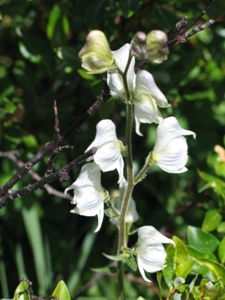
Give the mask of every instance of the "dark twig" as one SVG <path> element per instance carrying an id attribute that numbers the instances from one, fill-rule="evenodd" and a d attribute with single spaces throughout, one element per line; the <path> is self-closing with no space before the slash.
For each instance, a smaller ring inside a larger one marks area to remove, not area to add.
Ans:
<path id="1" fill-rule="evenodd" d="M 19 155 L 19 151 L 15 150 L 12 151 L 4 152 L 0 152 L 0 157 L 6 157 L 12 161 L 20 168 L 25 164 L 16 157 Z M 64 199 L 68 199 L 70 201 L 73 199 L 69 193 L 65 194 L 64 193 L 57 190 L 50 186 L 51 185 L 46 184 L 45 186 L 44 184 L 44 189 L 46 190 L 48 194 L 57 196 Z M 41 178 L 38 174 L 31 170 L 28 173 L 34 180 L 39 181 Z"/>
<path id="2" fill-rule="evenodd" d="M 212 0 L 211 4 L 205 9 L 201 11 L 197 17 L 192 20 L 188 25 L 187 23 L 187 19 L 186 17 L 182 18 L 178 23 L 177 22 L 174 28 L 168 35 L 171 36 L 176 32 L 178 31 L 179 33 L 176 37 L 171 40 L 168 41 L 167 45 L 169 48 L 174 47 L 180 44 L 187 42 L 188 37 L 189 38 L 198 32 L 205 29 L 206 28 L 214 23 L 215 22 L 212 18 L 203 24 L 196 25 L 192 30 L 188 32 L 188 30 L 196 24 L 201 18 L 204 15 L 209 11 L 216 2 L 218 0 Z"/>
<path id="3" fill-rule="evenodd" d="M 20 197 L 39 189 L 43 188 L 46 183 L 49 183 L 56 180 L 56 179 L 60 179 L 64 173 L 68 174 L 69 171 L 77 165 L 88 158 L 89 157 L 95 154 L 97 150 L 95 147 L 94 147 L 89 150 L 89 151 L 82 155 L 78 157 L 69 163 L 58 171 L 47 177 L 44 177 L 38 181 L 23 188 L 18 190 L 8 190 L 8 191 L 5 195 L 0 198 L 0 208 L 1 208 L 7 204 L 9 200 L 12 200 L 18 197 Z"/>
<path id="4" fill-rule="evenodd" d="M 53 147 L 54 140 L 49 142 L 37 153 L 37 154 L 33 156 L 33 158 L 26 162 L 11 178 L 4 186 L 0 188 L 0 197 L 6 195 L 6 194 L 25 174 L 31 170 L 34 165 L 38 163 L 41 159 L 52 151 Z M 110 97 L 109 88 L 107 85 L 106 80 L 104 86 L 104 87 L 100 96 L 90 108 L 68 129 L 64 131 L 64 132 L 61 136 L 61 141 L 69 137 L 73 134 L 77 132 L 78 132 L 78 128 L 86 121 L 93 116 L 96 112 Z"/>

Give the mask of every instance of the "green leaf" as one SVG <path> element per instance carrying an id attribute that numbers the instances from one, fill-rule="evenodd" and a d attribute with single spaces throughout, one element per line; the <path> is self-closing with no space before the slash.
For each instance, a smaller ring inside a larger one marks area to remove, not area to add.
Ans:
<path id="1" fill-rule="evenodd" d="M 225 261 L 225 236 L 220 243 L 218 249 L 218 254 L 221 261 L 223 264 Z"/>
<path id="2" fill-rule="evenodd" d="M 119 5 L 125 18 L 128 18 L 132 16 L 137 9 L 141 6 L 142 2 L 143 1 L 137 0 L 119 0 Z"/>
<path id="3" fill-rule="evenodd" d="M 188 244 L 192 246 L 202 252 L 214 252 L 218 245 L 219 245 L 219 241 L 213 234 L 204 232 L 199 228 L 191 226 L 188 226 L 187 235 L 188 240 Z"/>
<path id="4" fill-rule="evenodd" d="M 63 280 L 61 280 L 57 285 L 55 289 L 52 294 L 52 296 L 57 296 L 59 300 L 70 300 L 71 298 L 68 290 L 66 285 L 65 284 Z"/>
<path id="5" fill-rule="evenodd" d="M 22 56 L 26 59 L 33 63 L 37 63 L 36 64 L 40 62 L 42 58 L 41 54 L 39 53 L 35 47 L 32 39 L 24 39 L 24 40 L 19 42 L 19 49 Z"/>
<path id="6" fill-rule="evenodd" d="M 204 266 L 209 270 L 211 277 L 210 279 L 213 281 L 215 281 L 219 279 L 222 279 L 223 284 L 225 284 L 225 268 L 218 263 L 216 262 L 205 259 L 199 259 L 198 262 L 200 265 Z"/>
<path id="7" fill-rule="evenodd" d="M 221 233 L 225 233 L 225 222 L 221 222 L 218 227 L 217 230 L 217 231 Z"/>
<path id="8" fill-rule="evenodd" d="M 27 282 L 23 281 L 22 280 L 18 286 L 15 291 L 13 300 L 30 300 L 29 289 L 28 291 L 29 286 Z"/>
<path id="9" fill-rule="evenodd" d="M 103 253 L 104 256 L 111 260 L 116 261 L 121 261 L 125 258 L 124 254 L 116 255 L 110 255 Z"/>
<path id="10" fill-rule="evenodd" d="M 200 176 L 203 180 L 207 181 L 207 184 L 202 187 L 199 191 L 200 192 L 201 192 L 209 188 L 213 188 L 214 192 L 221 196 L 224 200 L 225 198 L 225 182 L 218 178 L 209 174 L 204 172 L 198 171 L 198 172 Z"/>
<path id="11" fill-rule="evenodd" d="M 173 240 L 175 243 L 176 244 L 175 251 L 176 258 L 175 259 L 176 265 L 179 265 L 187 261 L 188 259 L 188 251 L 186 246 L 178 237 L 175 236 L 174 235 Z"/>
<path id="12" fill-rule="evenodd" d="M 80 59 L 78 57 L 78 52 L 74 47 L 68 46 L 63 46 L 65 47 L 60 47 L 55 49 L 57 55 L 60 59 L 65 61 L 66 62 L 71 66 L 77 66 L 79 61 L 80 64 Z M 94 77 L 92 76 L 91 76 L 92 78 Z M 87 73 L 86 70 L 85 72 Z"/>
<path id="13" fill-rule="evenodd" d="M 190 272 L 195 263 L 193 260 L 189 260 L 185 262 L 180 264 L 176 269 L 176 271 L 177 277 L 181 277 L 185 279 L 186 279 L 187 276 Z"/>
<path id="14" fill-rule="evenodd" d="M 205 217 L 203 221 L 202 228 L 202 230 L 210 232 L 216 229 L 220 223 L 222 219 L 222 217 L 218 211 L 217 209 L 211 209 L 206 212 Z"/>
<path id="15" fill-rule="evenodd" d="M 52 10 L 50 15 L 49 20 L 47 27 L 47 35 L 53 46 L 54 47 L 59 47 L 65 45 L 67 40 L 67 36 L 69 32 L 69 23 L 68 19 L 62 12 L 60 8 L 56 5 L 55 5 Z"/>
<path id="16" fill-rule="evenodd" d="M 174 246 L 170 244 L 167 248 L 166 250 L 167 254 L 165 265 L 166 265 L 162 272 L 166 283 L 169 288 L 173 287 L 173 279 L 175 276 L 175 251 Z"/>

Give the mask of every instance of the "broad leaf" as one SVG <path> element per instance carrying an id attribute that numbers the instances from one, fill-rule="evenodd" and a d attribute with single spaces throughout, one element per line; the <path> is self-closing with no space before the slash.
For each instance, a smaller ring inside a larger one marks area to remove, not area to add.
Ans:
<path id="1" fill-rule="evenodd" d="M 141 6 L 142 2 L 143 1 L 137 0 L 119 0 L 119 5 L 125 18 L 129 18 L 130 17 L 134 14 L 135 10 L 136 10 Z"/>
<path id="2" fill-rule="evenodd" d="M 214 252 L 217 247 L 219 244 L 219 240 L 213 235 L 209 233 L 207 233 L 203 231 L 199 228 L 191 226 L 188 226 L 187 236 L 188 238 L 188 244 L 192 246 L 202 252 Z"/>
<path id="3" fill-rule="evenodd" d="M 220 223 L 222 219 L 222 217 L 220 213 L 219 213 L 217 209 L 212 209 L 207 211 L 202 225 L 202 230 L 210 232 L 216 229 Z"/>
<path id="4" fill-rule="evenodd" d="M 187 276 L 190 272 L 195 263 L 193 260 L 189 260 L 185 262 L 184 262 L 177 267 L 176 270 L 177 277 L 181 277 L 185 279 L 186 279 Z"/>
<path id="5" fill-rule="evenodd" d="M 218 248 L 218 254 L 221 262 L 224 263 L 225 263 L 225 236 L 220 243 L 219 247 Z"/>
<path id="6" fill-rule="evenodd" d="M 27 282 L 23 281 L 22 280 L 18 286 L 15 291 L 13 300 L 30 300 L 29 290 L 29 286 Z"/>

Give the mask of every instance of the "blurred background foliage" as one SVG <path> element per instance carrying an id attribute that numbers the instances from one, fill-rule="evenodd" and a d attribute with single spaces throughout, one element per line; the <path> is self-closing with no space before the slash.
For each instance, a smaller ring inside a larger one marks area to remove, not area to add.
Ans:
<path id="1" fill-rule="evenodd" d="M 105 33 L 114 51 L 130 40 L 137 31 L 149 32 L 154 29 L 160 29 L 168 33 L 181 18 L 187 16 L 189 21 L 197 16 L 201 10 L 209 5 L 211 1 L 179 0 L 135 0 L 131 1 L 115 0 L 45 0 L 0 0 L 0 153 L 15 150 L 19 152 L 19 160 L 26 163 L 44 144 L 52 139 L 54 132 L 53 100 L 57 100 L 61 132 L 67 128 L 87 109 L 91 106 L 99 95 L 103 87 L 102 75 L 91 76 L 82 70 L 78 54 L 84 43 L 87 33 L 93 29 L 100 29 Z M 188 173 L 175 175 L 165 173 L 155 167 L 151 170 L 149 176 L 133 190 L 140 218 L 136 226 L 152 225 L 186 241 L 187 225 L 200 226 L 208 209 L 224 209 L 224 197 L 213 194 L 210 190 L 198 191 L 204 184 L 197 170 L 212 173 L 214 145 L 225 145 L 225 27 L 224 23 L 225 2 L 221 0 L 202 18 L 204 22 L 211 18 L 216 20 L 215 24 L 190 38 L 187 43 L 172 48 L 168 60 L 161 64 L 149 64 L 146 68 L 153 74 L 157 84 L 171 103 L 171 108 L 163 111 L 163 117 L 174 115 L 184 128 L 194 131 L 198 135 L 196 140 L 188 138 L 189 150 Z M 115 254 L 117 239 L 116 231 L 106 218 L 99 234 L 92 234 L 98 220 L 70 214 L 71 204 L 64 199 L 49 194 L 44 190 L 39 190 L 20 199 L 16 199 L 0 210 L 0 295 L 5 298 L 11 297 L 21 277 L 29 278 L 33 283 L 34 293 L 47 296 L 61 278 L 65 281 L 73 298 L 94 275 L 89 269 L 104 266 L 109 262 L 101 253 Z M 85 151 L 95 136 L 95 125 L 101 118 L 111 118 L 116 123 L 119 139 L 124 140 L 124 106 L 114 99 L 110 99 L 90 121 L 83 124 L 79 132 L 64 142 L 75 147 L 57 156 L 55 171 Z M 145 158 L 154 145 L 156 125 L 142 125 L 141 129 L 145 137 L 134 136 L 134 158 L 137 168 L 141 167 Z M 98 299 L 117 299 L 117 286 L 114 278 L 102 277 L 83 295 Z M 8 158 L 0 156 L 0 187 L 17 171 L 18 166 Z M 143 285 L 126 281 L 126 287 L 131 300 L 140 294 L 150 299 L 154 299 L 153 293 Z M 116 191 L 117 173 L 105 173 L 102 179 L 102 185 L 112 193 Z M 60 192 L 77 178 L 80 168 L 71 171 L 71 180 L 64 183 L 57 181 L 51 185 Z M 33 168 L 42 177 L 46 170 L 47 157 Z M 32 178 L 27 174 L 14 188 L 20 188 L 32 182 Z M 136 276 L 141 277 L 137 271 Z"/>

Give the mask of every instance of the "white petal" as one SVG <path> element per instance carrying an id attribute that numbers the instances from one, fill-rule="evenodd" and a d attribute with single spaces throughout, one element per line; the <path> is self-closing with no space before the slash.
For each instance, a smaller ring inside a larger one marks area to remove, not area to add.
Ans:
<path id="1" fill-rule="evenodd" d="M 184 137 L 180 136 L 173 139 L 172 141 L 168 143 L 167 147 L 162 150 L 155 155 L 156 160 L 156 164 L 163 170 L 166 172 L 171 173 L 181 173 L 187 171 L 186 164 L 188 159 L 187 150 L 188 149 L 186 140 Z"/>
<path id="2" fill-rule="evenodd" d="M 143 261 L 137 258 L 138 267 L 141 274 L 144 280 L 148 282 L 152 282 L 146 277 L 145 273 L 142 262 Z"/>
<path id="3" fill-rule="evenodd" d="M 109 87 L 110 91 L 110 94 L 115 97 L 117 97 L 121 99 L 125 99 L 125 92 L 123 82 L 121 75 L 117 73 L 112 73 L 111 75 L 108 71 L 107 79 L 107 83 Z"/>
<path id="4" fill-rule="evenodd" d="M 131 45 L 127 43 L 119 49 L 115 51 L 112 51 L 112 55 L 114 56 L 115 62 L 116 64 L 122 72 L 124 72 L 127 64 L 130 53 Z"/>
<path id="5" fill-rule="evenodd" d="M 139 128 L 140 128 L 140 123 L 146 123 L 150 124 L 154 122 L 158 124 L 159 123 L 163 121 L 163 119 L 159 110 L 156 104 L 156 102 L 147 95 L 142 95 L 138 98 L 137 102 L 134 98 L 134 114 L 136 126 L 136 133 L 141 136 L 143 136 L 142 135 Z"/>
<path id="6" fill-rule="evenodd" d="M 152 75 L 148 72 L 144 70 L 142 70 L 137 72 L 136 81 L 136 86 L 135 97 L 138 99 L 140 95 L 146 94 L 151 96 L 156 102 L 158 106 L 164 108 L 170 106 L 165 96 L 164 95 L 157 86 Z"/>
<path id="7" fill-rule="evenodd" d="M 97 163 L 103 172 L 105 172 L 113 170 L 117 168 L 118 161 L 120 156 L 121 156 L 121 148 L 118 147 L 118 143 L 110 142 L 106 144 L 105 144 L 100 148 L 99 148 L 94 156 L 94 159 L 96 163 Z"/>
<path id="8" fill-rule="evenodd" d="M 116 134 L 115 125 L 111 120 L 107 119 L 103 120 L 102 120 L 97 124 L 96 129 L 96 135 L 94 140 L 91 144 L 86 150 L 85 153 L 93 147 L 97 147 L 97 148 L 108 142 L 112 141 L 117 140 Z"/>
<path id="9" fill-rule="evenodd" d="M 143 226 L 138 229 L 138 240 L 140 245 L 142 242 L 142 240 L 146 243 L 150 245 L 156 244 L 171 243 L 174 245 L 175 245 L 174 241 L 168 238 L 163 235 L 157 230 L 152 226 Z"/>
<path id="10" fill-rule="evenodd" d="M 103 220 L 104 216 L 104 205 L 100 211 L 99 210 L 98 217 L 98 224 L 94 232 L 96 233 L 97 232 L 100 230 Z"/>
<path id="11" fill-rule="evenodd" d="M 160 244 L 157 245 L 145 247 L 147 248 L 143 251 L 142 250 L 137 248 L 138 258 L 138 265 L 140 265 L 140 263 L 145 270 L 146 271 L 152 273 L 156 272 L 163 269 L 166 257 L 166 252 L 162 245 Z"/>

